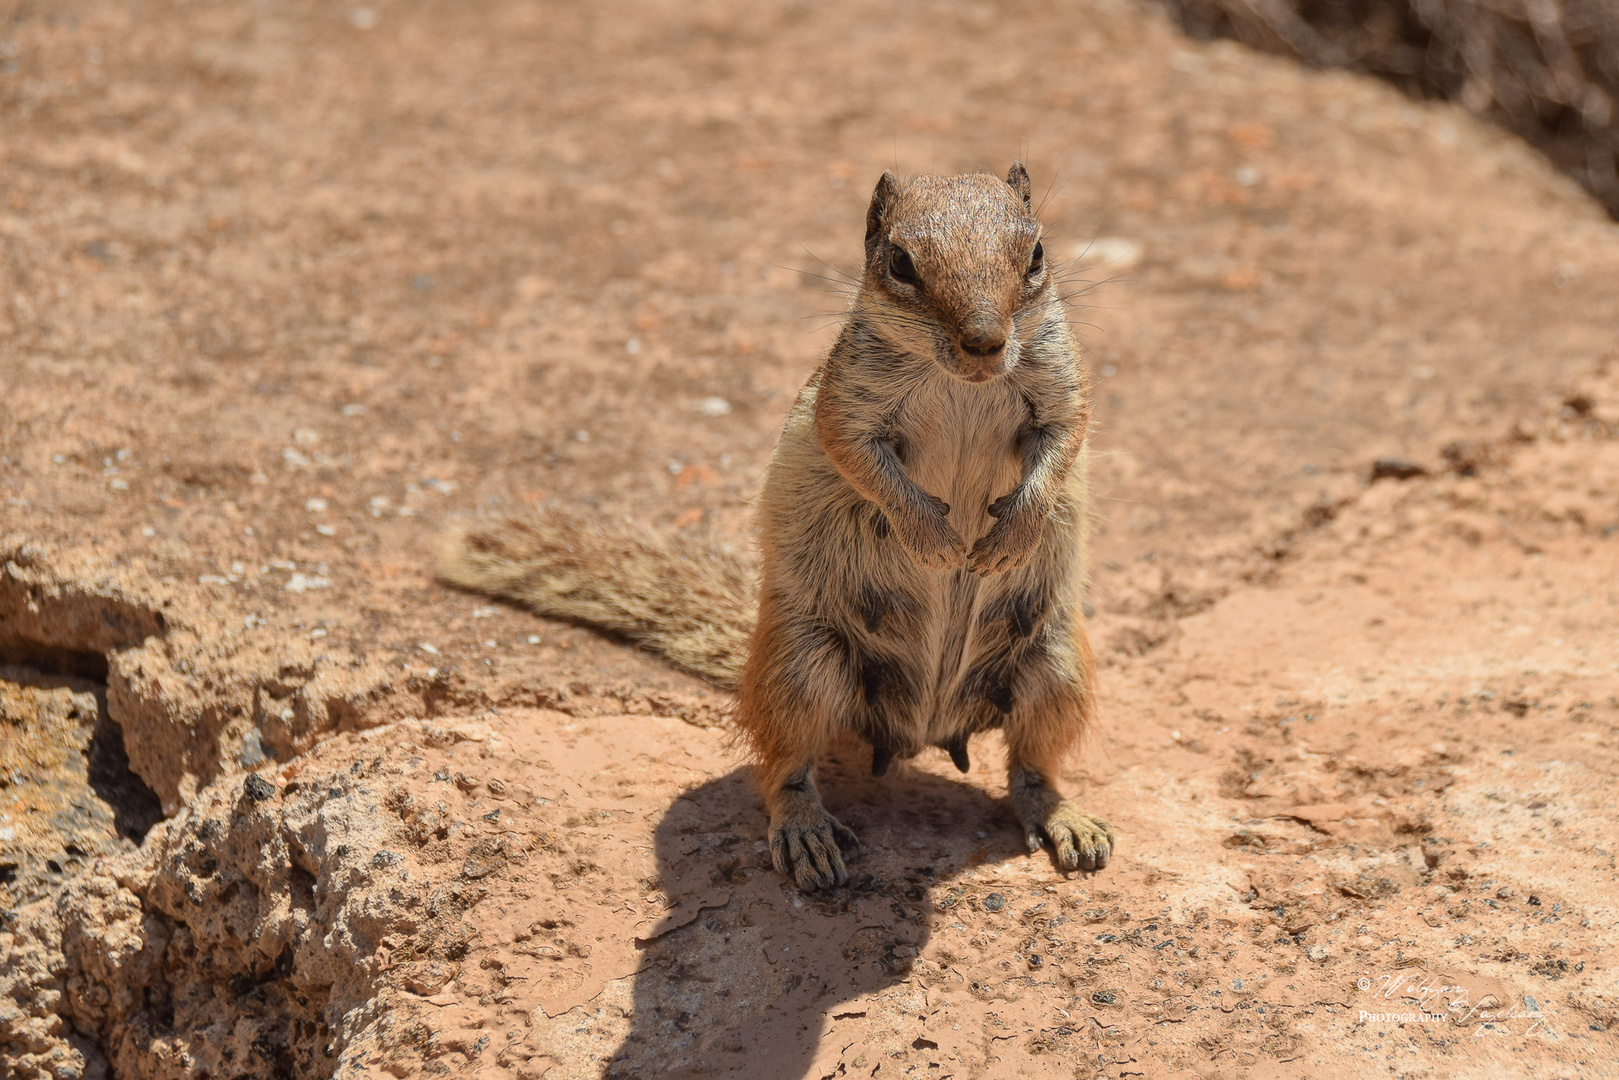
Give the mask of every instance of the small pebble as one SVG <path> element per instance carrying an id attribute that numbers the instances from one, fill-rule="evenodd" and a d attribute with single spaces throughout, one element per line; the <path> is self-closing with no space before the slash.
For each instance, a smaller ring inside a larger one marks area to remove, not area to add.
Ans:
<path id="1" fill-rule="evenodd" d="M 1108 270 L 1120 271 L 1134 268 L 1144 260 L 1145 248 L 1140 242 L 1124 237 L 1098 237 L 1094 241 L 1082 242 L 1075 247 L 1074 257 L 1087 265 L 1099 266 Z"/>
<path id="2" fill-rule="evenodd" d="M 244 782 L 243 791 L 247 799 L 252 802 L 261 802 L 276 796 L 277 790 L 272 784 L 257 774 L 250 774 Z"/>
<path id="3" fill-rule="evenodd" d="M 720 417 L 732 413 L 732 406 L 724 397 L 710 396 L 698 402 L 696 408 L 703 415 L 709 417 Z"/>
<path id="4" fill-rule="evenodd" d="M 327 588 L 331 585 L 329 579 L 322 576 L 308 575 L 294 572 L 284 586 L 285 591 L 296 593 Z"/>
<path id="5" fill-rule="evenodd" d="M 1399 480 L 1406 480 L 1425 475 L 1429 472 L 1426 467 L 1418 463 L 1404 459 L 1392 458 L 1381 458 L 1374 461 L 1371 476 L 1372 481 L 1388 478 Z"/>
<path id="6" fill-rule="evenodd" d="M 1006 900 L 1004 896 L 998 893 L 992 893 L 984 898 L 982 905 L 985 910 L 991 912 L 997 912 L 1003 909 L 1006 904 Z"/>
<path id="7" fill-rule="evenodd" d="M 252 730 L 243 738 L 238 757 L 238 762 L 242 767 L 251 769 L 263 763 L 267 756 L 264 751 L 258 730 Z"/>

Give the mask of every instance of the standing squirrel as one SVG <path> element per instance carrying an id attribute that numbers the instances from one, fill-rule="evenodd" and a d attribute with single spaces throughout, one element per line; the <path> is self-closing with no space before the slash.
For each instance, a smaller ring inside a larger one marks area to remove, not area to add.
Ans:
<path id="1" fill-rule="evenodd" d="M 769 465 L 757 510 L 763 565 L 758 583 L 732 558 L 549 514 L 451 534 L 440 573 L 446 581 L 627 634 L 715 682 L 738 687 L 737 725 L 748 741 L 766 808 L 773 864 L 806 891 L 845 883 L 854 834 L 824 808 L 814 780 L 815 764 L 841 730 L 870 743 L 874 776 L 930 746 L 943 748 L 964 773 L 972 734 L 1000 727 L 1007 747 L 1010 798 L 1032 852 L 1049 842 L 1063 871 L 1105 868 L 1116 840 L 1110 825 L 1063 799 L 1055 784 L 1059 765 L 1094 718 L 1093 663 L 1081 612 L 1087 496 L 1084 465 L 1089 411 L 1088 380 L 1045 254 L 1026 169 L 1017 162 L 1004 182 L 992 175 L 920 176 L 903 183 L 885 171 L 868 207 L 863 277 L 837 342 L 799 394 Z"/>

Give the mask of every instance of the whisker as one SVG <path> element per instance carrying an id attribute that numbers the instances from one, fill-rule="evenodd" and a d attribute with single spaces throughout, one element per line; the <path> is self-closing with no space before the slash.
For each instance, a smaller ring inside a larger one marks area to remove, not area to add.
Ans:
<path id="1" fill-rule="evenodd" d="M 1046 206 L 1057 192 L 1066 188 L 1068 182 L 1064 179 L 1060 179 L 1058 175 L 1054 173 L 1043 196 L 1035 210 L 1037 216 L 1043 214 Z"/>
<path id="2" fill-rule="evenodd" d="M 827 282 L 835 287 L 834 291 L 840 295 L 853 296 L 858 290 L 856 285 L 841 279 L 817 273 L 801 268 L 778 263 L 767 263 L 772 267 L 789 271 L 807 277 Z"/>
<path id="3" fill-rule="evenodd" d="M 801 241 L 795 238 L 795 242 L 809 256 L 837 276 L 850 284 L 857 286 L 861 284 L 861 279 L 850 275 L 841 269 L 818 256 Z"/>
<path id="4" fill-rule="evenodd" d="M 877 311 L 860 311 L 859 317 L 893 326 L 898 326 L 926 330 L 932 330 L 937 329 L 937 324 L 921 318 L 897 313 Z"/>

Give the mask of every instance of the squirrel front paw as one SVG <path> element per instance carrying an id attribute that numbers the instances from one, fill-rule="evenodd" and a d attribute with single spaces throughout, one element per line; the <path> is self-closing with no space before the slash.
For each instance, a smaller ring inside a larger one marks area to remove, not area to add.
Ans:
<path id="1" fill-rule="evenodd" d="M 974 544 L 970 555 L 969 566 L 973 572 L 986 575 L 1008 572 L 1022 566 L 1032 557 L 1040 542 L 1045 516 L 1036 508 L 1019 498 L 1020 492 L 1015 491 L 996 500 L 987 510 L 996 520 L 990 530 Z"/>
<path id="2" fill-rule="evenodd" d="M 948 521 L 949 506 L 935 496 L 928 496 L 929 504 L 925 509 L 893 522 L 899 541 L 919 565 L 933 569 L 952 569 L 960 566 L 966 554 L 966 544 L 960 533 Z"/>

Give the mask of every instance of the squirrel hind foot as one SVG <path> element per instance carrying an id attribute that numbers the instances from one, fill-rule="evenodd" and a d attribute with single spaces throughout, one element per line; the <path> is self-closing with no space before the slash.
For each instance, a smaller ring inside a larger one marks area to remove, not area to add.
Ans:
<path id="1" fill-rule="evenodd" d="M 773 822 L 770 832 L 770 845 L 773 863 L 778 872 L 791 877 L 800 889 L 807 892 L 844 885 L 848 879 L 844 853 L 856 851 L 859 845 L 855 834 L 816 802 L 794 807 Z"/>
<path id="2" fill-rule="evenodd" d="M 1062 800 L 1040 821 L 1027 826 L 1031 853 L 1040 849 L 1043 841 L 1050 844 L 1053 858 L 1060 871 L 1094 873 L 1106 868 L 1119 842 L 1109 822 L 1083 811 L 1067 800 Z"/>

